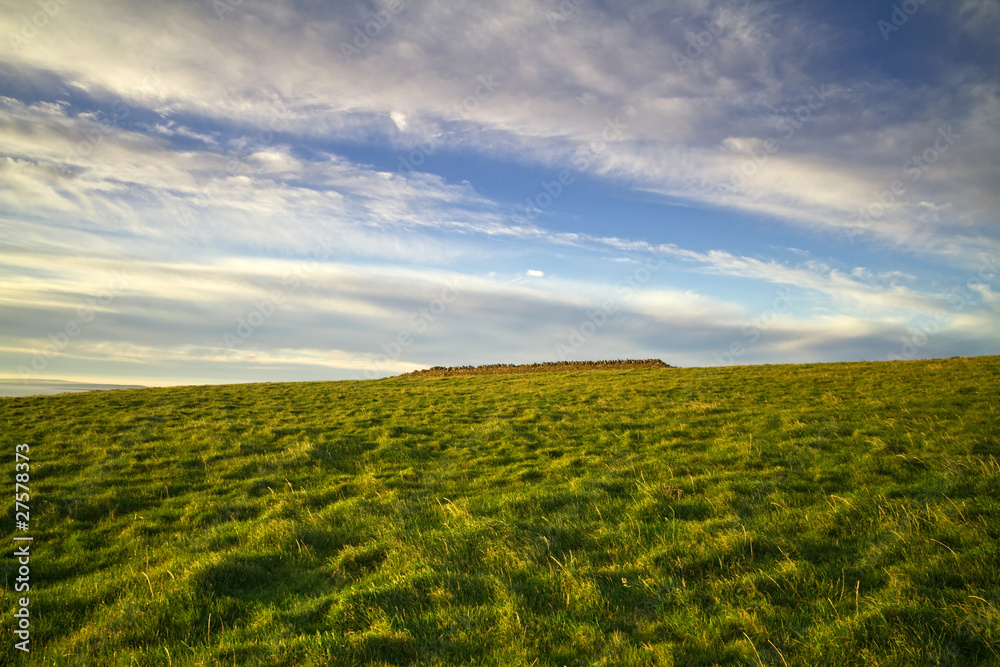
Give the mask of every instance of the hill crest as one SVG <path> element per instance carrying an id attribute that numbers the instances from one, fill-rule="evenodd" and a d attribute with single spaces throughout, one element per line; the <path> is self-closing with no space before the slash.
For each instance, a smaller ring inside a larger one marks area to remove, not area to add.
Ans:
<path id="1" fill-rule="evenodd" d="M 526 364 L 492 364 L 477 366 L 465 366 L 449 367 L 437 366 L 427 369 L 409 372 L 395 377 L 438 377 L 493 374 L 513 374 L 547 372 L 560 372 L 584 370 L 619 370 L 665 368 L 674 368 L 658 359 L 638 360 L 569 361 L 545 362 Z"/>

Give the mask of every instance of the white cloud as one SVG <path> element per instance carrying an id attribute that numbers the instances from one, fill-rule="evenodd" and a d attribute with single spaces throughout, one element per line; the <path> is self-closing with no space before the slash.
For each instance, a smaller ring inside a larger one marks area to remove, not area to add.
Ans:
<path id="1" fill-rule="evenodd" d="M 332 8 L 303 15 L 283 7 L 247 0 L 220 22 L 207 5 L 177 4 L 168 8 L 117 3 L 83 11 L 67 7 L 13 62 L 50 70 L 93 91 L 105 89 L 128 100 L 170 111 L 186 110 L 243 124 L 251 133 L 276 125 L 307 135 L 356 139 L 374 134 L 406 142 L 471 142 L 479 151 L 517 150 L 522 158 L 565 165 L 601 135 L 607 118 L 619 117 L 628 128 L 593 159 L 588 171 L 696 202 L 779 216 L 788 223 L 841 232 L 852 224 L 857 209 L 872 203 L 872 187 L 888 188 L 909 156 L 924 149 L 942 123 L 961 127 L 965 139 L 940 167 L 928 171 L 878 224 L 867 230 L 865 239 L 953 257 L 975 246 L 975 236 L 955 233 L 964 216 L 982 216 L 997 208 L 995 155 L 1000 142 L 987 120 L 997 107 L 998 86 L 982 82 L 968 89 L 972 104 L 957 115 L 931 95 L 898 82 L 818 81 L 796 63 L 832 39 L 828 26 L 791 10 L 763 2 L 729 8 L 694 1 L 610 14 L 582 6 L 552 25 L 551 6 L 528 1 L 488 8 L 469 3 L 410 4 L 350 63 L 339 48 L 368 17 Z M 780 148 L 739 191 L 726 195 L 722 189 L 751 152 L 777 136 Z M 685 70 L 673 66 L 673 55 L 684 50 L 705 21 L 723 22 L 725 29 Z M 814 87 L 828 88 L 830 96 L 790 137 L 776 129 L 776 121 L 804 107 Z M 967 2 L 957 11 L 971 25 L 992 15 L 987 4 Z M 955 203 L 947 216 L 927 215 L 919 203 Z M 455 119 L 486 132 L 446 133 L 443 125 Z M 887 105 L 900 119 L 866 111 L 859 120 L 855 107 Z M 497 90 L 482 89 L 480 77 L 496 75 Z M 174 28 L 172 40 L 160 38 L 163 24 Z M 13 12 L 4 26 L 13 30 L 18 17 Z M 844 79 L 844 71 L 819 73 Z M 455 110 L 471 98 L 474 108 Z"/>
<path id="2" fill-rule="evenodd" d="M 391 111 L 390 116 L 397 127 L 401 132 L 406 130 L 408 122 L 407 115 L 404 113 L 397 111 Z"/>

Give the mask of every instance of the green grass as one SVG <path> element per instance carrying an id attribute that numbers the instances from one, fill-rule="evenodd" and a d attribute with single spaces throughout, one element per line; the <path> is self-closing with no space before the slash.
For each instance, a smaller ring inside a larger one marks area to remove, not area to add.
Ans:
<path id="1" fill-rule="evenodd" d="M 585 372 L 150 389 L 0 400 L 0 424 L 9 487 L 6 516 L 13 518 L 14 445 L 30 443 L 32 504 L 32 652 L 29 660 L 12 648 L 15 563 L 6 557 L 1 662 L 80 665 L 465 665 L 1000 665 L 1000 357 L 938 361 Z"/>

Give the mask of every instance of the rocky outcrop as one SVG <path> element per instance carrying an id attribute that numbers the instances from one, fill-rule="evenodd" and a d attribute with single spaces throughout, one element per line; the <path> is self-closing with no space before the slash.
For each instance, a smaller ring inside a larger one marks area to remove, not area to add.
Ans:
<path id="1" fill-rule="evenodd" d="M 664 368 L 673 368 L 659 359 L 639 360 L 572 361 L 548 362 L 525 364 L 494 364 L 478 366 L 469 366 L 447 367 L 437 366 L 404 374 L 399 377 L 455 376 L 495 374 L 517 374 L 543 372 L 558 372 L 604 370 L 620 370 Z"/>

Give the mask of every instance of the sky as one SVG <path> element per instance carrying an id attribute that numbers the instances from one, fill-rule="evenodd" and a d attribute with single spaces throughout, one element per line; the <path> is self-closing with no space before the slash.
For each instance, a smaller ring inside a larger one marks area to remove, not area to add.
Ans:
<path id="1" fill-rule="evenodd" d="M 1000 353 L 1000 3 L 995 0 L 812 1 L 724 0 L 569 0 L 317 2 L 313 0 L 179 0 L 163 3 L 72 0 L 0 1 L 0 376 L 25 382 L 67 381 L 153 385 L 378 378 L 436 365 L 651 358 L 682 366 L 936 358 Z"/>

